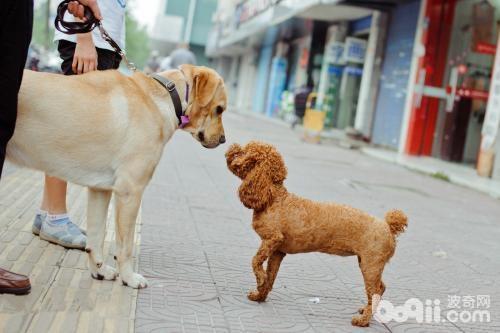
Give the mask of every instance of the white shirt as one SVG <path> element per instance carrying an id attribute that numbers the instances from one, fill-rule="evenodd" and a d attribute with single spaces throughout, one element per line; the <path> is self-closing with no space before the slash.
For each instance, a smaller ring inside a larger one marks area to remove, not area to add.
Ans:
<path id="1" fill-rule="evenodd" d="M 104 28 L 108 33 L 112 39 L 116 41 L 120 48 L 125 49 L 125 16 L 126 0 L 98 0 L 98 3 L 103 19 L 102 23 Z M 96 27 L 92 32 L 93 41 L 96 47 L 99 48 L 115 51 L 113 49 L 101 36 L 98 28 Z M 69 35 L 65 34 L 55 29 L 54 41 L 65 40 L 76 43 L 77 39 L 77 34 Z M 68 13 L 66 13 L 63 20 L 70 22 L 74 22 L 75 20 L 74 16 Z"/>

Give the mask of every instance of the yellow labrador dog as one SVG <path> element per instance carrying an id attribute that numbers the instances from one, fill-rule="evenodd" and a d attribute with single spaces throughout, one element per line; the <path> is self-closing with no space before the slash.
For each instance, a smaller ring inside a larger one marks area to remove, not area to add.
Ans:
<path id="1" fill-rule="evenodd" d="M 88 187 L 87 226 L 87 249 L 91 274 L 94 278 L 113 280 L 119 275 L 124 285 L 134 288 L 146 288 L 147 280 L 133 271 L 132 255 L 135 225 L 142 195 L 162 154 L 165 145 L 179 127 L 179 122 L 169 90 L 155 79 L 139 72 L 127 77 L 117 71 L 94 72 L 79 76 L 66 76 L 55 74 L 25 71 L 19 95 L 18 117 L 15 132 L 7 147 L 7 158 L 18 165 L 43 171 L 51 175 Z M 206 148 L 213 148 L 225 142 L 224 131 L 221 116 L 227 105 L 226 92 L 222 78 L 214 71 L 205 67 L 183 65 L 180 69 L 163 72 L 158 75 L 174 82 L 185 114 L 190 121 L 182 130 L 187 131 Z M 103 263 L 103 246 L 108 205 L 113 191 L 116 198 L 116 256 L 118 271 Z"/>

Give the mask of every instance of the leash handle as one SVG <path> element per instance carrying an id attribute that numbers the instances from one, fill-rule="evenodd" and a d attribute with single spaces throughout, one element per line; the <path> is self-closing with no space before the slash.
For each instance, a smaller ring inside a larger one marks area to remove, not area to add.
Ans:
<path id="1" fill-rule="evenodd" d="M 68 9 L 68 5 L 71 0 L 64 0 L 59 4 L 57 9 L 54 23 L 57 30 L 66 34 L 78 34 L 91 32 L 92 30 L 100 24 L 100 21 L 96 18 L 91 10 L 86 6 L 84 6 L 84 14 L 85 20 L 81 22 L 69 22 L 64 20 L 64 15 Z"/>
<path id="2" fill-rule="evenodd" d="M 101 21 L 96 18 L 91 10 L 86 6 L 84 6 L 84 11 L 85 21 L 81 22 L 69 22 L 64 20 L 64 16 L 68 8 L 69 2 L 75 0 L 63 0 L 58 6 L 54 23 L 57 30 L 63 33 L 72 35 L 73 34 L 79 34 L 91 32 L 93 30 L 98 27 L 102 38 L 123 58 L 128 68 L 132 71 L 136 71 L 136 66 L 128 60 L 125 53 L 106 31 L 102 25 Z"/>

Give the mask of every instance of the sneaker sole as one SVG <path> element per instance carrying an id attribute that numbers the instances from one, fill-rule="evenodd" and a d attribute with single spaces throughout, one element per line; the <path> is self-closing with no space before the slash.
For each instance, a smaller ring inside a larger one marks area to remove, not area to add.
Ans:
<path id="1" fill-rule="evenodd" d="M 85 248 L 85 246 L 78 245 L 69 243 L 65 243 L 51 236 L 40 232 L 39 237 L 44 240 L 54 244 L 62 246 L 69 249 L 75 249 L 84 250 Z"/>
<path id="2" fill-rule="evenodd" d="M 40 233 L 40 229 L 36 228 L 33 224 L 32 228 L 32 232 L 33 234 L 38 236 Z"/>
<path id="3" fill-rule="evenodd" d="M 31 286 L 27 286 L 29 287 L 19 288 L 0 288 L 0 294 L 9 294 L 20 295 L 24 295 L 29 293 L 31 289 Z"/>
<path id="4" fill-rule="evenodd" d="M 33 224 L 32 229 L 32 233 L 37 236 L 41 235 L 40 234 L 40 229 L 36 228 Z M 80 229 L 81 233 L 86 236 L 87 234 L 85 230 Z"/>

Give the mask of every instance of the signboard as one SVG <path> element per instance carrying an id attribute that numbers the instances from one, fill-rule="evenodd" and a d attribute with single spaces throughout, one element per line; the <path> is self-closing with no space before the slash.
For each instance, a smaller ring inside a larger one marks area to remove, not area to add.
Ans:
<path id="1" fill-rule="evenodd" d="M 491 81 L 489 97 L 487 105 L 485 118 L 482 130 L 482 135 L 481 150 L 488 150 L 492 149 L 497 135 L 500 124 L 500 40 L 497 45 L 497 49 Z"/>
<path id="2" fill-rule="evenodd" d="M 475 46 L 474 51 L 478 53 L 494 55 L 496 51 L 496 45 L 484 42 L 478 42 Z"/>
<path id="3" fill-rule="evenodd" d="M 364 63 L 365 56 L 366 52 L 367 44 L 366 40 L 350 37 L 345 38 L 345 43 L 344 60 L 347 62 L 362 64 Z"/>
<path id="4" fill-rule="evenodd" d="M 472 89 L 464 88 L 461 88 L 457 89 L 456 94 L 461 97 L 473 99 L 488 100 L 489 93 L 488 91 L 484 91 Z"/>
<path id="5" fill-rule="evenodd" d="M 345 48 L 344 43 L 335 41 L 333 42 L 332 42 L 328 45 L 325 53 L 326 63 L 340 65 L 345 64 L 344 57 L 344 50 Z"/>
<path id="6" fill-rule="evenodd" d="M 237 26 L 249 20 L 263 12 L 269 8 L 274 6 L 282 0 L 248 0 L 238 4 L 235 11 L 236 15 L 236 21 Z"/>

